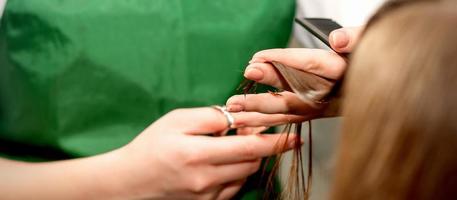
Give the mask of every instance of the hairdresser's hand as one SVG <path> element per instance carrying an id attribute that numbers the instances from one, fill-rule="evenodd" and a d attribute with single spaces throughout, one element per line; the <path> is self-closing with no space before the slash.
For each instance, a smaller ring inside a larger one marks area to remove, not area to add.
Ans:
<path id="1" fill-rule="evenodd" d="M 336 53 L 332 51 L 317 49 L 303 49 L 305 48 L 295 49 L 290 48 L 286 49 L 273 49 L 261 51 L 255 54 L 246 69 L 244 76 L 248 79 L 281 89 L 287 90 L 288 88 L 275 69 L 269 62 L 276 61 L 297 69 L 318 75 L 329 79 L 336 80 L 342 76 L 347 66 L 347 61 Z M 278 93 L 281 95 L 262 94 L 240 95 L 233 96 L 227 101 L 227 105 L 230 111 L 235 112 L 239 112 L 243 111 L 250 112 L 258 112 L 268 114 L 283 114 L 283 123 L 290 123 L 290 118 L 301 114 L 306 121 L 314 118 L 333 115 L 333 109 L 329 109 L 330 113 L 322 113 L 322 111 L 302 102 L 295 94 L 289 91 Z M 343 53 L 347 53 L 351 52 L 359 39 L 362 27 L 356 28 L 344 28 L 336 30 L 330 34 L 330 42 L 333 48 L 338 52 Z M 267 126 L 269 124 L 262 124 Z"/>
<path id="2" fill-rule="evenodd" d="M 120 150 L 125 157 L 124 166 L 129 173 L 124 182 L 131 183 L 127 185 L 128 189 L 139 195 L 133 198 L 200 199 L 229 199 L 238 191 L 247 177 L 258 170 L 260 163 L 260 158 L 272 155 L 282 151 L 276 147 L 277 142 L 290 144 L 287 148 L 292 148 L 294 144 L 294 137 L 287 139 L 279 134 L 271 135 L 243 135 L 219 137 L 211 137 L 203 135 L 219 132 L 227 128 L 227 121 L 223 114 L 212 108 L 199 108 L 195 109 L 181 109 L 173 111 L 164 116 L 149 127 L 130 144 Z M 249 121 L 255 121 L 252 115 L 243 117 L 239 114 L 235 116 L 235 124 L 241 120 L 242 125 L 250 126 Z"/>
<path id="3" fill-rule="evenodd" d="M 322 108 L 318 108 L 302 101 L 296 94 L 291 91 L 287 91 L 289 88 L 287 84 L 277 72 L 270 62 L 275 61 L 294 68 L 334 80 L 340 79 L 347 65 L 346 60 L 333 51 L 317 49 L 290 49 L 276 49 L 266 50 L 256 53 L 246 70 L 244 76 L 248 79 L 280 89 L 286 90 L 277 94 L 263 93 L 257 94 L 237 95 L 230 97 L 226 103 L 227 107 L 230 112 L 252 113 L 260 113 L 268 115 L 275 116 L 275 121 L 282 124 L 302 121 L 313 119 L 325 116 L 330 116 L 323 113 Z M 272 126 L 277 124 L 262 123 L 261 126 Z"/>
<path id="4" fill-rule="evenodd" d="M 287 48 L 285 49 L 273 49 L 261 51 L 255 54 L 249 63 L 245 71 L 244 76 L 248 79 L 256 81 L 260 83 L 283 89 L 286 88 L 281 81 L 273 66 L 267 63 L 274 61 L 282 63 L 288 66 L 334 80 L 341 77 L 346 68 L 347 62 L 337 54 L 331 51 L 316 49 L 294 48 Z M 344 28 L 333 31 L 330 35 L 330 44 L 337 52 L 344 53 L 348 53 L 352 51 L 359 39 L 363 27 L 359 27 L 357 28 Z"/>
<path id="5" fill-rule="evenodd" d="M 119 149 L 103 154 L 91 157 L 63 161 L 34 163 L 17 162 L 0 158 L 0 199 L 204 199 L 229 199 L 239 190 L 247 176 L 258 170 L 261 158 L 275 154 L 293 147 L 297 138 L 293 135 L 286 138 L 279 134 L 271 135 L 252 134 L 247 127 L 243 130 L 245 135 L 218 137 L 210 137 L 205 135 L 222 131 L 226 129 L 228 125 L 226 119 L 222 113 L 212 108 L 199 108 L 175 110 L 164 116 L 145 130 L 129 144 Z M 262 118 L 262 114 L 242 116 L 239 112 L 235 117 L 235 124 L 248 126 L 252 127 L 251 131 L 262 129 L 252 126 L 255 118 Z"/>
<path id="6" fill-rule="evenodd" d="M 254 55 L 246 69 L 244 75 L 248 79 L 253 80 L 263 84 L 269 85 L 278 88 L 285 88 L 274 68 L 268 63 L 274 61 L 282 63 L 288 66 L 334 80 L 340 78 L 345 70 L 347 62 L 337 54 L 330 51 L 316 49 L 294 48 L 287 48 L 285 49 L 273 49 L 261 51 Z M 358 41 L 363 28 L 364 27 L 356 27 L 354 28 L 343 28 L 333 31 L 330 35 L 329 40 L 330 44 L 334 50 L 340 53 L 351 53 Z"/>

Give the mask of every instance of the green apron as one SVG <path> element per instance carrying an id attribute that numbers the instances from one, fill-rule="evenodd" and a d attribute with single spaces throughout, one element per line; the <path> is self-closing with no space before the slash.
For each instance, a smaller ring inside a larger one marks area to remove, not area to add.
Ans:
<path id="1" fill-rule="evenodd" d="M 8 0 L 0 26 L 0 151 L 7 156 L 33 156 L 48 160 L 62 158 L 88 156 L 112 150 L 128 143 L 147 126 L 166 112 L 176 108 L 222 104 L 234 91 L 241 79 L 243 70 L 253 53 L 262 49 L 284 47 L 289 38 L 294 10 L 294 0 L 113 0 Z"/>

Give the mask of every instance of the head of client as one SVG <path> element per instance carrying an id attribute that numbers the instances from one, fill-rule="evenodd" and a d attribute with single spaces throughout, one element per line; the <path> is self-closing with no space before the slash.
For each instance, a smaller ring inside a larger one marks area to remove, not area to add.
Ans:
<path id="1" fill-rule="evenodd" d="M 338 149 L 334 184 L 332 190 L 332 199 L 457 199 L 457 7 L 455 1 L 450 3 L 438 2 L 422 2 L 412 3 L 405 6 L 384 9 L 369 25 L 352 59 L 347 76 L 344 90 L 345 96 L 343 108 L 343 128 Z"/>

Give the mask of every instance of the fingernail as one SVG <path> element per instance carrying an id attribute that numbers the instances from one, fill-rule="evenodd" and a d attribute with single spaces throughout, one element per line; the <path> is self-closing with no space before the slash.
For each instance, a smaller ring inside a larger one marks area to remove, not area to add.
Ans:
<path id="1" fill-rule="evenodd" d="M 243 111 L 244 107 L 242 105 L 234 104 L 232 105 L 227 105 L 226 109 L 227 109 L 228 112 L 239 112 Z"/>
<path id="2" fill-rule="evenodd" d="M 347 33 L 345 31 L 341 30 L 337 30 L 332 33 L 332 41 L 335 48 L 342 48 L 346 47 L 349 43 L 349 37 Z"/>
<path id="3" fill-rule="evenodd" d="M 258 81 L 262 80 L 264 77 L 264 73 L 260 69 L 253 67 L 248 67 L 245 71 L 244 76 L 249 79 L 251 80 Z"/>

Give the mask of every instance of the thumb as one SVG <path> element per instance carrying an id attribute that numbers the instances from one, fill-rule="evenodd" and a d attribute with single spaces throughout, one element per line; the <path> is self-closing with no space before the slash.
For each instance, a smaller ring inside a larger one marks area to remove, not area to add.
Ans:
<path id="1" fill-rule="evenodd" d="M 329 40 L 331 47 L 336 51 L 340 53 L 348 53 L 352 52 L 359 40 L 364 27 L 354 27 L 350 28 L 343 28 L 335 30 L 330 33 Z"/>

